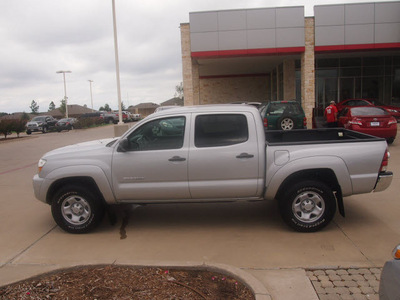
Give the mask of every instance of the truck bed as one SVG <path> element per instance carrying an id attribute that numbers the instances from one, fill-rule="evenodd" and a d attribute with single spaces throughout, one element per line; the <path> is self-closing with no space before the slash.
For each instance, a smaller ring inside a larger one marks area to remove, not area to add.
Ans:
<path id="1" fill-rule="evenodd" d="M 268 145 L 281 144 L 279 145 L 288 144 L 307 144 L 326 143 L 349 142 L 358 142 L 373 141 L 384 140 L 384 139 L 361 133 L 349 130 L 342 128 L 319 128 L 321 129 L 299 130 L 282 131 L 284 130 L 275 131 L 265 130 L 266 141 Z"/>

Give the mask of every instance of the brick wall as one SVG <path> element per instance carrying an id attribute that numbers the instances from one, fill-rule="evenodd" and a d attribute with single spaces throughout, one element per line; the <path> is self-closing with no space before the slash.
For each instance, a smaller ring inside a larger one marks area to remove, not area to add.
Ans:
<path id="1" fill-rule="evenodd" d="M 243 101 L 250 101 L 265 102 L 268 98 L 269 76 L 253 76 L 251 77 L 238 77 L 216 78 L 208 78 L 200 79 L 200 104 L 219 104 Z"/>

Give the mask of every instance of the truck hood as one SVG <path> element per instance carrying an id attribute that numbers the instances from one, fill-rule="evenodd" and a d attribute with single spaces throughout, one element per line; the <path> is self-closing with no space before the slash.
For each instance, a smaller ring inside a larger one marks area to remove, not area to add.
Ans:
<path id="1" fill-rule="evenodd" d="M 66 154 L 70 154 L 75 153 L 73 154 L 78 155 L 85 152 L 93 152 L 99 149 L 103 149 L 106 145 L 113 141 L 119 139 L 117 138 L 107 138 L 109 139 L 104 139 L 85 142 L 71 145 L 59 148 L 46 153 L 43 157 L 44 158 L 51 156 L 58 155 Z"/>

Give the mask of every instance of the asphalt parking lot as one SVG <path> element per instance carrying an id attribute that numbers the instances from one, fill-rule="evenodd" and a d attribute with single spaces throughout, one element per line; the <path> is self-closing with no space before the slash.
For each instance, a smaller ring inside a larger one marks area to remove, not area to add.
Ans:
<path id="1" fill-rule="evenodd" d="M 400 242 L 400 203 L 398 194 L 400 182 L 400 140 L 388 147 L 391 154 L 389 169 L 395 173 L 390 189 L 380 193 L 359 195 L 345 198 L 346 219 L 337 213 L 333 222 L 319 233 L 297 233 L 288 228 L 281 219 L 275 202 L 255 203 L 152 205 L 135 208 L 128 206 L 119 208 L 117 212 L 118 220 L 113 226 L 106 217 L 100 227 L 90 234 L 82 235 L 73 235 L 64 232 L 56 226 L 52 218 L 49 206 L 36 200 L 33 195 L 32 178 L 36 171 L 37 162 L 45 152 L 69 144 L 101 138 L 113 137 L 114 131 L 111 125 L 98 128 L 46 134 L 35 133 L 17 140 L 0 141 L 0 218 L 1 222 L 0 239 L 0 286 L 35 274 L 59 268 L 85 264 L 120 264 L 153 265 L 157 262 L 182 265 L 199 264 L 215 264 L 228 265 L 248 272 L 287 270 L 330 268 L 380 268 L 389 259 L 393 247 Z"/>

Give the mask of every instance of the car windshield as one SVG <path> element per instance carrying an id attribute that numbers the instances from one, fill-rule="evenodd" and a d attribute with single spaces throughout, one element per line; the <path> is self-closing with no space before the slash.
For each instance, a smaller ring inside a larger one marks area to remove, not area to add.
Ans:
<path id="1" fill-rule="evenodd" d="M 351 114 L 354 116 L 370 116 L 385 115 L 389 115 L 389 113 L 385 110 L 381 108 L 377 107 L 356 107 L 351 109 Z"/>
<path id="2" fill-rule="evenodd" d="M 44 122 L 46 117 L 40 116 L 36 117 L 35 116 L 32 120 L 32 121 L 36 121 L 37 123 L 37 121 Z"/>

